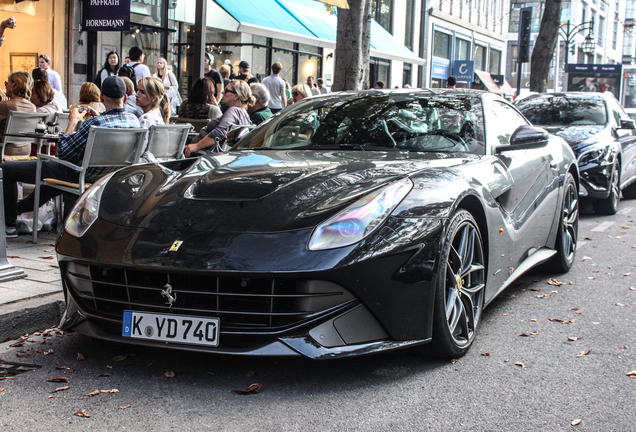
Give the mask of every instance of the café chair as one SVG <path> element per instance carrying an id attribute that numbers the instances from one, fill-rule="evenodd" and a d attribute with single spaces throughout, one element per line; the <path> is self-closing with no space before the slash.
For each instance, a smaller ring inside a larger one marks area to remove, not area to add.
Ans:
<path id="1" fill-rule="evenodd" d="M 50 155 L 38 154 L 37 163 L 34 202 L 33 220 L 38 221 L 40 190 L 42 186 L 51 187 L 80 197 L 91 184 L 86 182 L 86 175 L 88 168 L 104 168 L 108 171 L 113 171 L 121 167 L 138 163 L 143 151 L 148 130 L 144 128 L 114 128 L 91 126 L 89 132 L 82 162 L 79 166 Z M 42 178 L 42 161 L 48 161 L 62 165 L 72 169 L 78 173 L 78 183 L 67 182 L 52 178 Z M 62 206 L 59 202 L 57 207 L 58 213 L 57 219 L 59 228 L 63 221 L 61 213 Z M 37 243 L 37 229 L 33 229 L 33 243 Z"/>
<path id="2" fill-rule="evenodd" d="M 148 141 L 148 151 L 153 154 L 155 158 L 159 161 L 171 160 L 184 158 L 184 149 L 190 128 L 189 124 L 171 124 L 169 125 L 154 125 L 149 128 Z"/>
<path id="3" fill-rule="evenodd" d="M 182 117 L 174 117 L 174 116 L 170 118 L 170 124 L 189 124 L 193 127 L 193 131 L 196 135 L 204 127 L 208 125 L 211 120 L 209 119 L 198 119 Z"/>
<path id="4" fill-rule="evenodd" d="M 37 152 L 40 153 L 42 146 L 46 144 L 43 139 L 37 139 L 30 137 L 8 136 L 9 135 L 16 135 L 22 132 L 29 133 L 35 133 L 36 125 L 41 121 L 46 123 L 49 113 L 44 113 L 30 112 L 10 111 L 6 124 L 5 134 L 0 144 L 1 148 L 0 152 L 2 161 L 30 160 L 34 160 L 36 157 L 26 156 L 9 156 L 5 157 L 6 144 L 13 143 L 19 144 L 22 143 L 31 143 L 36 142 L 38 146 Z M 50 152 L 50 146 L 47 142 L 48 147 Z"/>
<path id="5" fill-rule="evenodd" d="M 63 134 L 66 130 L 68 126 L 69 120 L 69 113 L 67 112 L 58 112 L 57 111 L 56 116 L 54 121 L 57 123 L 61 133 Z"/>

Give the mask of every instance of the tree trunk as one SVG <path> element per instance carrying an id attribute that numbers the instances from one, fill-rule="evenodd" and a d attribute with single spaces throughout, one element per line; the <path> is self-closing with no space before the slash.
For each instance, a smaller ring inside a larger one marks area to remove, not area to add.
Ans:
<path id="1" fill-rule="evenodd" d="M 348 0 L 350 9 L 344 9 L 338 8 L 337 17 L 337 37 L 335 55 L 334 77 L 332 91 L 356 90 L 367 89 L 369 84 L 370 40 L 371 0 Z"/>
<path id="2" fill-rule="evenodd" d="M 547 84 L 550 66 L 555 50 L 560 23 L 562 4 L 562 0 L 546 0 L 539 33 L 535 43 L 531 58 L 530 91 L 537 92 L 545 92 L 547 89 Z M 559 77 L 557 72 L 556 77 Z"/>

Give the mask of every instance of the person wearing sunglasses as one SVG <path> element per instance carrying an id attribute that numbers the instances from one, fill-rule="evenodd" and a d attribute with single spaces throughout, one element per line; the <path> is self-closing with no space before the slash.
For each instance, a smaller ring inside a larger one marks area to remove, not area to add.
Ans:
<path id="1" fill-rule="evenodd" d="M 255 104 L 255 99 L 247 83 L 239 80 L 232 80 L 225 89 L 222 100 L 229 108 L 225 112 L 222 117 L 212 120 L 207 126 L 202 129 L 192 142 L 185 147 L 184 152 L 186 157 L 197 156 L 213 149 L 216 143 L 215 138 L 225 138 L 232 125 L 252 125 L 247 109 Z"/>
<path id="2" fill-rule="evenodd" d="M 291 106 L 292 104 L 296 103 L 305 98 L 312 96 L 311 90 L 307 84 L 303 83 L 299 83 L 294 86 L 291 91 L 292 98 L 287 101 L 287 106 Z"/>

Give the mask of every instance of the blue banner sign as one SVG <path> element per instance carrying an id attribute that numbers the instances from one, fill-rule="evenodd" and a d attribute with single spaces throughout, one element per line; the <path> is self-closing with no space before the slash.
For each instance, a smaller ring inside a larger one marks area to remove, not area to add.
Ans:
<path id="1" fill-rule="evenodd" d="M 453 66 L 453 74 L 457 79 L 458 81 L 465 82 L 473 82 L 474 78 L 474 61 L 470 60 L 455 60 Z"/>
<path id="2" fill-rule="evenodd" d="M 618 74 L 622 73 L 622 65 L 618 64 L 567 64 L 565 71 L 569 73 L 575 72 L 582 73 L 601 73 Z"/>
<path id="3" fill-rule="evenodd" d="M 82 27 L 82 31 L 130 31 L 130 0 L 84 0 Z"/>
<path id="4" fill-rule="evenodd" d="M 446 79 L 449 75 L 449 67 L 445 65 L 435 64 L 437 63 L 432 63 L 432 67 L 431 76 L 433 78 Z"/>

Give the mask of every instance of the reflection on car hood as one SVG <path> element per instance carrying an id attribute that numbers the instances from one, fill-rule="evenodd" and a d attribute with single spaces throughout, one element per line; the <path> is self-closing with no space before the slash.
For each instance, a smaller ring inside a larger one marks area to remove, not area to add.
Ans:
<path id="1" fill-rule="evenodd" d="M 598 141 L 598 134 L 602 132 L 605 126 L 571 126 L 570 127 L 564 126 L 560 127 L 550 126 L 547 127 L 543 126 L 538 126 L 544 128 L 550 133 L 562 138 L 572 147 L 578 144 L 583 144 L 586 146 L 594 142 Z M 587 143 L 588 139 L 592 142 Z"/>
<path id="2" fill-rule="evenodd" d="M 120 225 L 164 229 L 184 229 L 198 231 L 219 230 L 261 232 L 270 232 L 304 228 L 315 225 L 367 193 L 392 181 L 426 169 L 451 167 L 476 156 L 463 154 L 362 151 L 309 151 L 246 151 L 202 157 L 186 169 L 178 171 L 159 165 L 150 164 L 127 168 L 117 173 L 105 188 L 100 206 L 100 217 Z"/>

